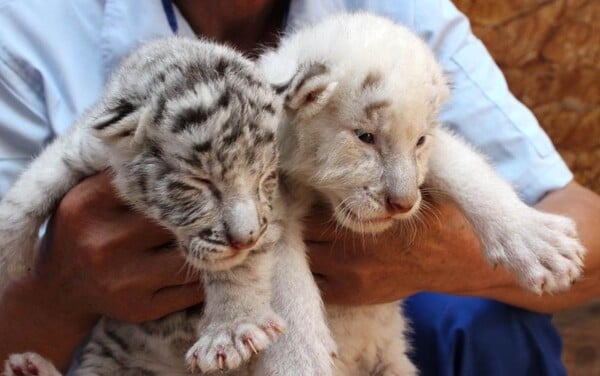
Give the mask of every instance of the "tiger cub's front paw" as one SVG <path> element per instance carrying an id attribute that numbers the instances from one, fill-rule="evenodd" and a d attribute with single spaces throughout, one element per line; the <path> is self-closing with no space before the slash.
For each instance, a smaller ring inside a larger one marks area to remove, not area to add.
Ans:
<path id="1" fill-rule="evenodd" d="M 220 322 L 219 319 L 207 320 L 207 324 L 200 331 L 200 338 L 188 351 L 186 355 L 186 362 L 192 373 L 198 370 L 203 373 L 209 373 L 215 371 L 224 371 L 234 369 L 250 359 L 254 355 L 268 347 L 284 330 L 286 325 L 282 319 L 274 313 L 270 312 L 259 317 L 253 316 L 240 317 L 234 320 Z"/>

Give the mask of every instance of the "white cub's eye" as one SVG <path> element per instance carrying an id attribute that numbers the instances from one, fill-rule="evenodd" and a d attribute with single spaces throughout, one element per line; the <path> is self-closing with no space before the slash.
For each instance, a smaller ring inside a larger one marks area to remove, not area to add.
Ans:
<path id="1" fill-rule="evenodd" d="M 359 139 L 360 140 L 365 143 L 370 144 L 374 144 L 375 140 L 374 139 L 374 135 L 362 129 L 355 129 L 354 132 Z"/>
<path id="2" fill-rule="evenodd" d="M 418 147 L 424 144 L 426 140 L 426 136 L 421 136 L 418 140 L 416 144 L 417 148 Z"/>

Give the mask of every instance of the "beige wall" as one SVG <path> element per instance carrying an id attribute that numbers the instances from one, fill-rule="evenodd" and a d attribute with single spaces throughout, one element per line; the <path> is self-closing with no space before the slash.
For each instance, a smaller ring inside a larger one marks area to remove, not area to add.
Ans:
<path id="1" fill-rule="evenodd" d="M 600 0 L 454 0 L 455 4 L 469 16 L 475 34 L 482 39 L 507 77 L 511 90 L 534 112 L 562 155 L 574 172 L 578 181 L 600 193 Z"/>

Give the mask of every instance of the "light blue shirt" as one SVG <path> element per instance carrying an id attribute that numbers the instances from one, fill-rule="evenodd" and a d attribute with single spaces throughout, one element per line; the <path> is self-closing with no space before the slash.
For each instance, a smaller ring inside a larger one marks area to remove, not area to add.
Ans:
<path id="1" fill-rule="evenodd" d="M 64 133 L 84 111 L 99 98 L 107 77 L 121 58 L 139 44 L 154 38 L 172 35 L 175 28 L 178 34 L 192 36 L 192 31 L 176 8 L 170 20 L 164 4 L 159 0 L 0 0 L 0 196 L 6 191 L 29 162 L 53 138 Z M 449 125 L 488 156 L 498 172 L 513 184 L 527 203 L 535 203 L 547 192 L 564 186 L 572 179 L 572 175 L 531 113 L 509 91 L 501 73 L 482 44 L 471 32 L 468 21 L 449 0 L 291 0 L 286 27 L 291 28 L 320 19 L 329 14 L 342 11 L 367 10 L 384 15 L 408 27 L 421 36 L 432 47 L 453 82 L 453 95 L 441 117 L 443 122 Z"/>

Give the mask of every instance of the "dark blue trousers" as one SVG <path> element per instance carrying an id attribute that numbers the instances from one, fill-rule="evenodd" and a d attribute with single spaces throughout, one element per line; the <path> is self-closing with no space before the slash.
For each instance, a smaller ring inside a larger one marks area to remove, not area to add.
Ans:
<path id="1" fill-rule="evenodd" d="M 405 313 L 411 322 L 412 331 L 408 334 L 414 350 L 410 355 L 423 376 L 530 376 L 563 376 L 567 374 L 561 359 L 562 342 L 559 335 L 551 322 L 551 316 L 528 311 L 487 299 L 453 296 L 429 293 L 422 293 L 405 300 Z"/>

